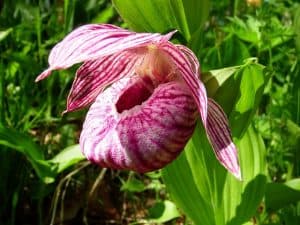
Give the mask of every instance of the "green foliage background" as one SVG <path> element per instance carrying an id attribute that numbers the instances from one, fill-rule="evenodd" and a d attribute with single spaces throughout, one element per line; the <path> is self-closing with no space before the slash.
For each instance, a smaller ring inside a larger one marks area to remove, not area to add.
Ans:
<path id="1" fill-rule="evenodd" d="M 0 1 L 0 203 L 0 224 L 68 224 L 104 224 L 108 221 L 113 221 L 117 224 L 151 223 L 208 225 L 213 224 L 278 224 L 295 225 L 300 223 L 300 74 L 300 4 L 295 1 L 265 0 L 258 7 L 241 0 L 226 1 L 170 0 L 116 0 L 112 1 L 104 0 L 45 0 L 7 1 Z M 172 41 L 187 45 L 195 52 L 201 64 L 201 78 L 207 88 L 208 94 L 221 104 L 229 118 L 235 141 L 239 147 L 244 181 L 240 182 L 231 177 L 216 161 L 200 125 L 181 156 L 173 163 L 160 172 L 144 175 L 100 169 L 84 161 L 77 144 L 85 110 L 61 116 L 76 67 L 66 71 L 60 71 L 38 84 L 34 83 L 35 78 L 47 65 L 47 58 L 51 47 L 60 40 L 75 27 L 88 23 L 111 23 L 137 31 L 156 32 L 164 33 L 173 29 L 179 30 Z M 119 207 L 121 217 L 101 215 L 105 210 L 98 214 L 99 218 L 92 220 L 90 203 L 94 198 L 101 209 L 107 208 L 102 194 L 94 195 L 95 189 L 105 193 L 104 182 L 123 198 L 117 203 L 128 205 L 129 210 Z M 83 196 L 74 213 L 68 217 L 65 202 L 77 193 Z M 152 209 L 131 206 L 148 200 L 153 199 Z"/>

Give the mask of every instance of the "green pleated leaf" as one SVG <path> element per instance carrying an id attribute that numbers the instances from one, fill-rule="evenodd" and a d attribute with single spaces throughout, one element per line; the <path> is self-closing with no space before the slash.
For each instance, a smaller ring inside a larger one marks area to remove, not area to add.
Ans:
<path id="1" fill-rule="evenodd" d="M 246 60 L 245 64 L 238 66 L 224 68 L 207 72 L 201 74 L 201 79 L 204 83 L 207 90 L 208 96 L 213 98 L 218 102 L 229 117 L 230 123 L 232 130 L 233 136 L 237 137 L 241 137 L 250 123 L 262 96 L 264 88 L 270 76 L 266 72 L 264 66 L 256 62 L 256 58 L 250 58 Z"/>
<path id="2" fill-rule="evenodd" d="M 162 170 L 163 179 L 168 191 L 170 194 L 172 199 L 180 209 L 182 209 L 185 214 L 193 220 L 195 224 L 200 225 L 210 225 L 215 224 L 214 222 L 213 207 L 206 202 L 204 198 L 208 196 L 202 196 L 198 189 L 198 188 L 192 175 L 192 171 L 187 160 L 187 157 L 184 151 L 179 158 L 169 165 Z M 204 165 L 199 165 L 199 175 L 204 173 L 200 170 Z"/>
<path id="3" fill-rule="evenodd" d="M 205 85 L 206 89 L 207 89 L 207 93 L 209 97 L 214 97 L 216 94 L 218 90 L 223 84 L 226 81 L 237 72 L 240 70 L 241 66 L 235 66 L 233 67 L 229 67 L 215 70 L 211 70 L 208 72 L 202 73 L 201 75 L 201 79 Z"/>
<path id="4" fill-rule="evenodd" d="M 241 73 L 238 74 L 236 78 L 240 80 L 239 90 L 235 99 L 235 104 L 232 112 L 229 117 L 230 123 L 233 127 L 232 132 L 234 136 L 239 136 L 243 134 L 247 128 L 251 121 L 253 116 L 256 111 L 262 96 L 264 88 L 267 82 L 263 72 L 264 66 L 257 64 L 251 64 L 242 69 Z"/>
<path id="5" fill-rule="evenodd" d="M 261 201 L 264 194 L 266 181 L 265 172 L 266 174 L 266 166 L 264 158 L 265 148 L 262 139 L 252 127 L 250 126 L 243 137 L 237 141 L 238 148 L 243 181 L 239 181 L 229 174 L 219 163 L 216 158 L 206 137 L 205 132 L 202 126 L 198 125 L 192 138 L 179 158 L 162 170 L 163 178 L 168 190 L 176 204 L 198 225 L 239 225 L 248 221 L 254 214 Z"/>
<path id="6" fill-rule="evenodd" d="M 209 12 L 210 4 L 210 0 L 188 0 L 190 1 L 182 0 L 129 0 L 113 0 L 113 4 L 123 19 L 130 27 L 136 31 L 159 32 L 165 32 L 169 30 L 175 29 L 179 30 L 186 40 L 189 40 L 192 34 L 198 30 L 203 24 L 207 18 Z"/>
<path id="7" fill-rule="evenodd" d="M 214 95 L 214 99 L 220 104 L 227 115 L 229 115 L 230 126 L 234 137 L 241 137 L 244 133 L 250 123 L 255 112 L 261 99 L 263 92 L 265 86 L 269 78 L 267 74 L 263 65 L 257 63 L 255 58 L 250 58 L 231 76 L 222 83 L 219 88 L 215 91 Z"/>
<path id="8" fill-rule="evenodd" d="M 290 205 L 288 204 L 297 203 L 300 199 L 300 178 L 290 180 L 284 183 L 268 183 L 266 188 L 265 201 L 267 210 L 271 210 L 273 211 L 284 207 Z"/>

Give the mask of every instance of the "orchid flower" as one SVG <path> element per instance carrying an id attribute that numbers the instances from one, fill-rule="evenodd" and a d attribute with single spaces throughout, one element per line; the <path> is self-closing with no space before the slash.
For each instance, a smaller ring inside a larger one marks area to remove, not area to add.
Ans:
<path id="1" fill-rule="evenodd" d="M 216 156 L 220 163 L 237 178 L 241 177 L 236 148 L 232 141 L 227 119 L 223 111 L 215 101 L 207 97 L 204 85 L 199 78 L 199 62 L 191 50 L 184 46 L 172 44 L 169 40 L 176 31 L 164 35 L 153 33 L 136 33 L 111 25 L 104 24 L 100 25 L 91 24 L 79 27 L 69 34 L 53 48 L 49 56 L 49 68 L 39 75 L 35 81 L 42 80 L 51 74 L 52 70 L 65 69 L 77 63 L 84 62 L 77 71 L 67 102 L 66 112 L 77 110 L 92 104 L 87 114 L 80 137 L 80 144 L 83 154 L 91 161 L 105 167 L 131 170 L 142 173 L 160 169 L 175 159 L 184 148 L 193 133 L 197 119 L 200 117 Z"/>

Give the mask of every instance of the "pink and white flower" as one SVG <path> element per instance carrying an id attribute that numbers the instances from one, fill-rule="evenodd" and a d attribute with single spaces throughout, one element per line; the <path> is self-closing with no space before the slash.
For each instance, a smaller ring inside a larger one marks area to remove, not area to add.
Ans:
<path id="1" fill-rule="evenodd" d="M 35 81 L 42 80 L 51 74 L 53 70 L 68 68 L 77 63 L 83 63 L 77 72 L 67 102 L 66 112 L 77 110 L 92 104 L 86 117 L 80 137 L 80 143 L 83 154 L 90 160 L 104 167 L 133 170 L 139 172 L 147 172 L 161 168 L 176 158 L 182 150 L 193 133 L 198 116 L 200 117 L 217 158 L 223 166 L 239 179 L 241 178 L 236 148 L 232 141 L 227 119 L 223 111 L 217 103 L 207 97 L 205 88 L 199 77 L 199 62 L 191 50 L 184 46 L 172 44 L 169 40 L 174 32 L 163 35 L 155 33 L 136 33 L 108 24 L 98 25 L 93 24 L 82 26 L 73 31 L 52 49 L 49 58 L 49 68 L 39 75 Z"/>

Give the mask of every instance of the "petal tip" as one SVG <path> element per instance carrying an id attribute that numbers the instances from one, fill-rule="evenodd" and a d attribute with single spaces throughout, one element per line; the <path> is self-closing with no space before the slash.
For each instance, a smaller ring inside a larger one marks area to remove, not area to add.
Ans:
<path id="1" fill-rule="evenodd" d="M 44 79 L 50 75 L 52 71 L 53 70 L 49 68 L 45 70 L 35 79 L 35 82 L 39 82 L 39 81 Z"/>
<path id="2" fill-rule="evenodd" d="M 178 32 L 178 30 L 174 30 L 164 35 L 163 41 L 167 41 L 170 40 L 173 35 Z"/>
<path id="3" fill-rule="evenodd" d="M 234 171 L 229 171 L 233 174 L 231 175 L 235 175 L 233 176 L 239 180 L 239 181 L 243 181 L 240 168 L 238 165 L 238 168 Z"/>
<path id="4" fill-rule="evenodd" d="M 62 116 L 66 114 L 67 112 L 68 114 L 68 109 L 65 109 L 61 114 Z"/>
<path id="5" fill-rule="evenodd" d="M 83 105 L 77 102 L 78 103 L 74 102 L 67 102 L 67 106 L 66 109 L 62 112 L 62 116 L 63 115 L 67 113 L 79 110 L 85 107 L 87 105 Z"/>
<path id="6" fill-rule="evenodd" d="M 74 105 L 69 104 L 68 103 L 66 108 L 62 113 L 62 115 L 66 115 L 65 114 L 76 110 L 76 107 L 72 106 Z"/>
<path id="7" fill-rule="evenodd" d="M 219 153 L 221 154 L 217 154 L 217 157 L 223 166 L 233 175 L 239 180 L 242 181 L 241 169 L 240 168 L 238 160 L 238 156 L 237 149 L 233 142 L 232 143 L 221 151 Z"/>

